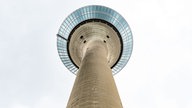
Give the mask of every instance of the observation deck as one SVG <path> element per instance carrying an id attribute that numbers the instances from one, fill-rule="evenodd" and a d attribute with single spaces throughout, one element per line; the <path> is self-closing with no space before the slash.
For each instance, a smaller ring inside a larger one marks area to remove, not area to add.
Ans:
<path id="1" fill-rule="evenodd" d="M 80 66 L 81 62 L 81 61 L 84 56 L 85 49 L 86 49 L 89 42 L 95 39 L 103 41 L 106 44 L 107 48 L 107 53 L 108 65 L 111 67 L 113 75 L 117 74 L 127 63 L 128 62 L 132 52 L 133 44 L 132 32 L 128 24 L 124 18 L 118 13 L 114 10 L 104 6 L 94 5 L 89 5 L 91 6 L 86 6 L 78 9 L 72 13 L 64 20 L 59 29 L 57 36 L 57 47 L 60 58 L 65 66 L 74 74 L 77 74 L 77 72 Z"/>

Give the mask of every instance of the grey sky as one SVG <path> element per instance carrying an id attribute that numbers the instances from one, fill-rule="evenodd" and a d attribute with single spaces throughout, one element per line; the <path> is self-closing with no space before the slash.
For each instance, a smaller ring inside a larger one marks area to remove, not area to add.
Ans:
<path id="1" fill-rule="evenodd" d="M 60 60 L 56 48 L 56 34 L 61 23 L 71 12 L 83 6 L 94 4 L 107 6 L 119 12 L 127 21 L 132 29 L 134 42 L 133 53 L 127 65 L 121 72 L 114 76 L 124 108 L 192 108 L 192 34 L 192 13 L 191 0 L 130 0 L 126 1 L 120 0 L 77 0 L 75 1 L 69 0 L 2 0 L 0 2 L 0 108 L 65 108 L 74 82 L 75 76 L 67 70 Z"/>

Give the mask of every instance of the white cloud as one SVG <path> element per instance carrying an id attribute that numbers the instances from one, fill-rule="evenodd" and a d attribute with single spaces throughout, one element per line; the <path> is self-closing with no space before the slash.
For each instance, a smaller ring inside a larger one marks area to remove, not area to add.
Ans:
<path id="1" fill-rule="evenodd" d="M 52 97 L 50 97 L 44 96 L 46 97 L 41 97 L 37 102 L 37 104 L 36 102 L 33 108 L 61 108 L 61 106 L 64 106 L 63 102 L 61 102 L 57 100 Z"/>
<path id="2" fill-rule="evenodd" d="M 11 104 L 10 108 L 32 108 L 30 106 L 24 105 L 18 102 L 15 102 Z"/>
<path id="3" fill-rule="evenodd" d="M 18 0 L 14 1 L 10 0 L 4 0 L 0 5 L 0 56 L 0 98 L 0 108 L 49 108 L 54 107 L 61 108 L 66 107 L 75 76 L 70 73 L 63 65 L 59 59 L 56 47 L 56 34 L 61 23 L 72 11 L 83 6 L 91 4 L 98 4 L 107 6 L 112 8 L 124 16 L 130 25 L 133 33 L 134 45 L 132 57 L 127 65 L 120 73 L 115 76 L 116 84 L 117 84 L 124 108 L 188 108 L 192 108 L 192 89 L 191 85 L 192 69 L 192 48 L 191 50 L 192 42 L 192 27 L 191 0 L 144 0 L 131 0 L 127 1 L 121 0 L 112 0 L 108 1 L 98 0 L 94 1 L 86 0 L 82 1 L 78 0 L 77 1 L 59 0 L 53 1 L 49 0 L 31 1 Z"/>

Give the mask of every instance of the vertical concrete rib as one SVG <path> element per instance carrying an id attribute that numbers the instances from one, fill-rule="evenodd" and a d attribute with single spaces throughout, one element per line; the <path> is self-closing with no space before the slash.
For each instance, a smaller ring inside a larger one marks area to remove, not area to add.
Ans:
<path id="1" fill-rule="evenodd" d="M 120 99 L 112 74 L 111 69 L 108 64 L 107 61 L 107 52 L 105 43 L 102 41 L 93 41 L 88 44 L 86 48 L 85 54 L 82 61 L 72 90 L 67 106 L 67 108 L 122 108 L 121 100 Z"/>

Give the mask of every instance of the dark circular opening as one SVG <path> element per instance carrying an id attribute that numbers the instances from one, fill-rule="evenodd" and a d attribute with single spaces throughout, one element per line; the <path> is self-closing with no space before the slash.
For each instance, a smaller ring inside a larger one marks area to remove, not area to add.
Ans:
<path id="1" fill-rule="evenodd" d="M 83 36 L 80 36 L 80 39 L 83 39 Z"/>

